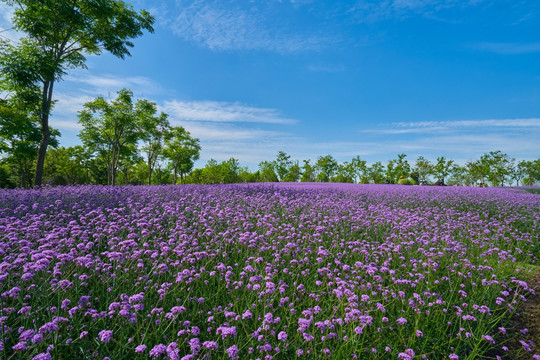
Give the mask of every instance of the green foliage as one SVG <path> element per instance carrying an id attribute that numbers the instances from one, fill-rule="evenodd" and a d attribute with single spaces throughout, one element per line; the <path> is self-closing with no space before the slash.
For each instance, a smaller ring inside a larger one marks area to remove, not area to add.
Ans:
<path id="1" fill-rule="evenodd" d="M 179 174 L 182 184 L 184 181 L 184 177 L 193 169 L 194 163 L 199 158 L 201 147 L 198 139 L 191 136 L 191 134 L 182 127 L 172 127 L 165 138 L 165 143 L 164 156 L 171 161 L 174 178 L 173 182 L 175 185 Z"/>
<path id="2" fill-rule="evenodd" d="M 131 39 L 141 36 L 144 30 L 153 31 L 154 18 L 144 10 L 136 12 L 131 5 L 120 0 L 101 1 L 87 0 L 59 1 L 55 0 L 0 0 L 14 7 L 14 16 L 12 20 L 15 30 L 25 34 L 17 45 L 5 41 L 0 44 L 0 77 L 1 89 L 15 94 L 17 98 L 37 105 L 41 136 L 36 164 L 35 185 L 41 185 L 46 152 L 51 138 L 49 127 L 49 117 L 53 103 L 53 89 L 55 83 L 62 79 L 69 69 L 85 67 L 86 54 L 98 55 L 106 51 L 120 58 L 130 55 L 129 48 L 133 47 Z"/>
<path id="3" fill-rule="evenodd" d="M 315 167 L 318 172 L 316 179 L 317 182 L 329 182 L 330 180 L 335 174 L 339 168 L 338 163 L 330 154 L 325 156 L 319 156 L 316 163 L 315 162 Z"/>
<path id="4" fill-rule="evenodd" d="M 278 177 L 279 181 L 286 181 L 284 180 L 289 171 L 290 167 L 292 166 L 292 162 L 289 155 L 282 151 L 279 151 L 276 158 L 274 165 L 275 171 Z"/>
<path id="5" fill-rule="evenodd" d="M 275 171 L 275 164 L 272 162 L 267 161 L 263 161 L 258 165 L 259 167 L 259 181 L 262 182 L 278 182 L 279 180 L 277 175 Z"/>

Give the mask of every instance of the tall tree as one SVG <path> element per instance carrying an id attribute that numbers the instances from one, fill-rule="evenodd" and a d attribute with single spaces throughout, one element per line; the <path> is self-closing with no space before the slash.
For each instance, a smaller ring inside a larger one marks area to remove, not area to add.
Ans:
<path id="1" fill-rule="evenodd" d="M 108 169 L 108 185 L 116 185 L 116 174 L 120 157 L 125 149 L 129 144 L 135 144 L 139 139 L 140 135 L 138 122 L 132 99 L 133 93 L 129 90 L 123 89 L 117 92 L 117 98 L 109 102 L 103 98 L 99 97 L 92 101 L 84 104 L 84 108 L 79 114 L 79 121 L 83 127 L 79 136 L 85 146 L 93 152 L 101 153 L 107 159 Z"/>
<path id="2" fill-rule="evenodd" d="M 194 163 L 199 158 L 201 147 L 198 138 L 191 137 L 191 134 L 182 127 L 172 127 L 165 139 L 165 145 L 164 154 L 172 163 L 174 179 L 172 183 L 177 184 L 178 175 L 180 175 L 181 183 L 184 183 L 184 177 L 193 169 Z"/>
<path id="3" fill-rule="evenodd" d="M 144 144 L 143 149 L 146 155 L 146 160 L 148 168 L 148 185 L 151 185 L 152 174 L 157 160 L 163 149 L 163 142 L 170 128 L 167 114 L 161 112 L 159 116 L 156 116 L 157 110 L 156 103 L 143 99 L 136 102 L 135 109 L 137 120 L 138 118 L 141 134 L 141 138 Z"/>
<path id="4" fill-rule="evenodd" d="M 13 28 L 27 35 L 16 45 L 4 42 L 0 50 L 0 76 L 8 84 L 11 91 L 19 91 L 26 88 L 35 88 L 39 86 L 41 93 L 39 100 L 39 116 L 41 131 L 41 140 L 39 146 L 34 177 L 34 185 L 41 185 L 46 152 L 51 136 L 49 125 L 49 118 L 53 101 L 53 87 L 72 68 L 85 67 L 85 54 L 98 55 L 105 50 L 122 59 L 130 55 L 129 48 L 134 47 L 131 39 L 141 36 L 144 29 L 153 32 L 154 19 L 146 10 L 135 11 L 131 5 L 121 0 L 72 0 L 68 1 L 48 0 L 0 0 L 14 7 Z"/>
<path id="5" fill-rule="evenodd" d="M 279 151 L 276 158 L 275 163 L 275 170 L 279 178 L 279 181 L 284 181 L 284 179 L 289 171 L 289 169 L 292 165 L 291 156 L 282 151 Z"/>

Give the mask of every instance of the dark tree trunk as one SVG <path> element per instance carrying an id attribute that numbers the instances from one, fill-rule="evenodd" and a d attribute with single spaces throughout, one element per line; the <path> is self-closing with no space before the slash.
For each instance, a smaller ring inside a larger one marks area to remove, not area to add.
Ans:
<path id="1" fill-rule="evenodd" d="M 50 132 L 48 123 L 52 98 L 52 96 L 54 81 L 47 81 L 43 83 L 42 99 L 41 114 L 40 114 L 42 138 L 38 150 L 38 154 L 36 164 L 36 168 L 34 176 L 34 186 L 41 186 L 42 182 L 44 165 L 45 158 L 48 145 L 50 138 Z"/>

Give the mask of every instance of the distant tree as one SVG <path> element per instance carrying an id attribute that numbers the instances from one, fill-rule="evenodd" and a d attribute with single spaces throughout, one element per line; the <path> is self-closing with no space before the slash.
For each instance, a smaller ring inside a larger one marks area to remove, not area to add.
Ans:
<path id="1" fill-rule="evenodd" d="M 393 184 L 397 183 L 398 179 L 398 172 L 397 172 L 395 164 L 395 160 L 389 160 L 386 165 L 385 174 L 386 179 L 384 180 L 387 182 Z"/>
<path id="2" fill-rule="evenodd" d="M 524 166 L 524 172 L 526 177 L 523 180 L 524 185 L 533 186 L 536 182 L 540 181 L 540 159 L 536 159 L 538 160 L 524 161 L 522 163 L 523 168 Z"/>
<path id="3" fill-rule="evenodd" d="M 0 44 L 0 76 L 11 91 L 20 93 L 27 89 L 32 89 L 32 94 L 37 87 L 41 88 L 41 94 L 39 98 L 39 119 L 41 135 L 34 177 L 34 185 L 41 185 L 46 152 L 52 135 L 49 126 L 49 118 L 53 102 L 53 87 L 70 68 L 85 67 L 85 54 L 98 55 L 104 50 L 120 58 L 130 55 L 128 49 L 133 46 L 131 39 L 141 36 L 144 29 L 152 32 L 154 19 L 149 13 L 143 10 L 138 13 L 128 4 L 120 0 L 101 1 L 89 0 L 56 1 L 48 0 L 38 1 L 34 0 L 0 0 L 14 7 L 13 28 L 26 35 L 16 46 L 5 41 Z"/>
<path id="4" fill-rule="evenodd" d="M 79 122 L 83 127 L 79 136 L 84 145 L 93 153 L 98 153 L 107 161 L 108 177 L 107 185 L 116 185 L 116 174 L 118 166 L 123 150 L 131 144 L 136 144 L 140 137 L 139 123 L 132 99 L 133 93 L 129 90 L 123 89 L 117 92 L 117 98 L 109 102 L 103 98 L 99 97 L 92 101 L 84 104 L 84 108 L 79 114 Z"/>
<path id="5" fill-rule="evenodd" d="M 515 160 L 511 158 L 507 155 L 498 150 L 499 151 L 492 151 L 483 155 L 481 159 L 489 170 L 487 175 L 489 180 L 493 186 L 503 186 L 507 178 L 511 175 L 514 165 Z"/>
<path id="6" fill-rule="evenodd" d="M 385 171 L 384 167 L 380 161 L 378 161 L 371 165 L 368 170 L 369 177 L 373 183 L 377 184 L 384 183 L 385 179 Z"/>
<path id="7" fill-rule="evenodd" d="M 259 174 L 261 183 L 262 182 L 278 182 L 279 180 L 277 174 L 276 176 L 275 168 L 275 164 L 272 162 L 267 161 L 263 161 L 258 164 L 259 170 Z"/>
<path id="8" fill-rule="evenodd" d="M 526 168 L 527 170 L 527 162 L 523 160 L 518 162 L 516 166 L 512 169 L 511 178 L 516 182 L 516 186 L 519 186 L 520 181 L 527 173 Z"/>
<path id="9" fill-rule="evenodd" d="M 303 160 L 303 165 L 301 169 L 301 173 L 302 173 L 300 181 L 303 182 L 314 182 L 316 177 L 315 173 L 315 169 L 313 165 L 312 166 L 309 159 L 307 160 Z"/>
<path id="10" fill-rule="evenodd" d="M 298 161 L 294 161 L 290 167 L 289 166 L 288 172 L 284 179 L 284 181 L 289 182 L 298 182 L 300 179 L 302 174 L 300 166 Z"/>
<path id="11" fill-rule="evenodd" d="M 366 161 L 361 159 L 359 156 L 356 156 L 351 160 L 350 165 L 352 169 L 353 180 L 355 183 L 362 182 L 368 182 L 367 175 L 367 163 Z"/>
<path id="12" fill-rule="evenodd" d="M 437 158 L 437 162 L 433 165 L 433 173 L 443 184 L 445 180 L 445 178 L 449 175 L 450 175 L 452 167 L 454 163 L 454 161 L 452 160 L 448 160 L 443 156 Z"/>
<path id="13" fill-rule="evenodd" d="M 422 156 L 419 156 L 416 161 L 415 170 L 418 174 L 418 183 L 421 184 L 427 184 L 429 175 L 433 172 L 432 167 L 432 165 L 429 160 Z"/>
<path id="14" fill-rule="evenodd" d="M 397 178 L 397 180 L 402 179 L 406 179 L 408 178 L 411 171 L 410 165 L 406 159 L 405 161 L 406 154 L 402 153 L 397 155 L 397 159 L 394 160 L 395 173 Z"/>
<path id="15" fill-rule="evenodd" d="M 231 183 L 235 183 L 239 182 L 239 176 L 241 169 L 238 159 L 230 158 L 230 159 L 222 162 L 219 166 L 220 178 L 220 182 L 228 184 Z"/>
<path id="16" fill-rule="evenodd" d="M 177 184 L 178 175 L 180 175 L 181 183 L 184 183 L 184 178 L 193 168 L 195 161 L 199 159 L 201 147 L 200 144 L 199 139 L 191 136 L 191 134 L 182 127 L 172 127 L 165 139 L 165 144 L 164 155 L 171 161 L 173 170 L 173 183 Z"/>
<path id="17" fill-rule="evenodd" d="M 337 173 L 334 177 L 329 180 L 333 182 L 348 183 L 353 183 L 355 182 L 354 177 L 355 179 L 355 170 L 352 164 L 353 163 L 345 162 L 343 163 L 338 165 Z"/>
<path id="18" fill-rule="evenodd" d="M 338 164 L 336 160 L 330 155 L 324 156 L 319 156 L 315 165 L 318 172 L 316 179 L 317 182 L 329 182 L 330 180 L 335 174 L 338 169 Z"/>
<path id="19" fill-rule="evenodd" d="M 279 181 L 284 181 L 284 180 L 286 176 L 289 171 L 289 169 L 292 165 L 292 162 L 289 155 L 282 151 L 279 151 L 275 160 L 274 165 L 275 171 L 279 179 Z"/>

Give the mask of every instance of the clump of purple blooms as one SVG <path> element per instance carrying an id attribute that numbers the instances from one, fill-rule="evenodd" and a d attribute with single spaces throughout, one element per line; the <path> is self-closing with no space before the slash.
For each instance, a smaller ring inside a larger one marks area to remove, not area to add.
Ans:
<path id="1" fill-rule="evenodd" d="M 509 354 L 508 342 L 518 343 L 514 354 L 540 358 L 525 329 L 510 330 L 504 327 L 534 290 L 528 282 L 531 269 L 538 267 L 540 226 L 540 196 L 499 189 L 451 188 L 326 184 L 259 184 L 251 185 L 123 187 L 84 186 L 0 191 L 0 350 L 2 357 L 37 359 L 65 358 L 244 359 L 364 359 L 481 358 L 487 354 Z"/>

